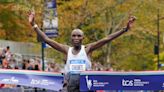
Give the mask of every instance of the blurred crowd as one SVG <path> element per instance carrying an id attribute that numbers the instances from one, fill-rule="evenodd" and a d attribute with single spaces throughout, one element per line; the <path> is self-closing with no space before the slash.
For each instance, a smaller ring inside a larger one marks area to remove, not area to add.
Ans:
<path id="1" fill-rule="evenodd" d="M 10 51 L 10 47 L 8 46 L 5 48 L 1 51 L 0 52 L 0 68 L 3 69 L 14 69 L 29 70 L 37 70 L 42 71 L 42 64 L 41 59 L 36 57 L 37 58 L 34 58 L 22 59 L 21 63 L 19 60 L 19 62 L 15 59 L 14 55 L 15 54 Z M 56 72 L 60 71 L 59 67 L 57 66 L 55 62 L 46 62 L 45 69 L 45 71 L 50 72 Z"/>

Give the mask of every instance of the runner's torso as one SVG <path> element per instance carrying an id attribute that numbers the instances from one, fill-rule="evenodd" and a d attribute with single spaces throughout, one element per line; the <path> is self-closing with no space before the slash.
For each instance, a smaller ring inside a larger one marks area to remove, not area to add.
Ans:
<path id="1" fill-rule="evenodd" d="M 91 63 L 87 55 L 85 49 L 85 45 L 84 47 L 82 44 L 81 49 L 75 56 L 72 52 L 73 51 L 73 47 L 69 47 L 68 54 L 67 55 L 67 59 L 65 69 L 66 72 L 76 73 L 80 73 L 82 71 L 90 70 L 91 68 Z"/>

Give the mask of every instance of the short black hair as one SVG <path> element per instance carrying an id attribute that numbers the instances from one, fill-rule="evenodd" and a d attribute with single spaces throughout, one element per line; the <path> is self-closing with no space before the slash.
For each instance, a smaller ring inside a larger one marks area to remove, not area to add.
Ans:
<path id="1" fill-rule="evenodd" d="M 7 49 L 10 49 L 10 46 L 7 46 Z"/>

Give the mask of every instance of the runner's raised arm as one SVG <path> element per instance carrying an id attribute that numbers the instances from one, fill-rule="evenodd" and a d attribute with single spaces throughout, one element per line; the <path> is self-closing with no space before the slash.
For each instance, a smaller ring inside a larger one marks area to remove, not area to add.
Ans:
<path id="1" fill-rule="evenodd" d="M 89 53 L 95 50 L 96 49 L 101 47 L 107 43 L 118 37 L 122 34 L 128 31 L 131 27 L 133 23 L 136 19 L 137 18 L 133 16 L 131 17 L 130 18 L 128 22 L 126 27 L 121 30 L 116 32 L 112 34 L 107 36 L 107 37 L 104 38 L 95 42 L 91 43 L 85 46 L 88 48 L 88 53 Z"/>
<path id="2" fill-rule="evenodd" d="M 35 22 L 35 13 L 34 12 L 30 12 L 29 15 L 29 22 L 35 31 L 41 38 L 41 39 L 51 46 L 55 49 L 65 54 L 66 55 L 68 51 L 68 48 L 70 48 L 66 45 L 61 44 L 47 37 L 44 32 L 41 31 Z"/>

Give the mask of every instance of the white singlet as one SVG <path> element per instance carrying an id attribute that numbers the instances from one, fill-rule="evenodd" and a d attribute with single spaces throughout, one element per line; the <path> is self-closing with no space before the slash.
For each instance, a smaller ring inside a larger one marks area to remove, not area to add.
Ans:
<path id="1" fill-rule="evenodd" d="M 67 61 L 65 66 L 65 70 L 68 74 L 68 72 L 73 73 L 80 73 L 82 71 L 91 70 L 91 63 L 87 55 L 85 49 L 85 45 L 84 47 L 82 44 L 81 49 L 78 54 L 75 55 L 72 53 L 73 47 L 69 47 L 67 58 Z"/>

